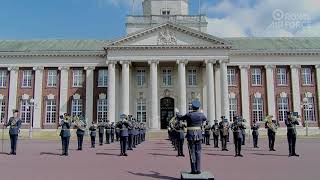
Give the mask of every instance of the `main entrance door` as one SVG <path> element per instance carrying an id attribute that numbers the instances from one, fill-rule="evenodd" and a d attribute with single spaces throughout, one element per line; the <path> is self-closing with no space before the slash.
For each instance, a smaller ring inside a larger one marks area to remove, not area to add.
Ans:
<path id="1" fill-rule="evenodd" d="M 166 129 L 169 123 L 169 122 L 174 115 L 174 99 L 169 97 L 165 97 L 160 100 L 160 111 L 161 125 L 161 129 Z"/>

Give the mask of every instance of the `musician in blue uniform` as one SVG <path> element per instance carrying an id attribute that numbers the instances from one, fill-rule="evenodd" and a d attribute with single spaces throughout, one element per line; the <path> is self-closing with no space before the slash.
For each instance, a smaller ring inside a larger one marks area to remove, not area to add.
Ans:
<path id="1" fill-rule="evenodd" d="M 275 142 L 276 132 L 278 125 L 275 120 L 272 120 L 273 116 L 267 116 L 266 118 L 267 120 L 265 124 L 265 128 L 267 129 L 268 138 L 269 146 L 269 151 L 276 151 L 274 147 Z"/>
<path id="2" fill-rule="evenodd" d="M 289 148 L 289 157 L 294 156 L 300 156 L 295 152 L 296 146 L 296 136 L 297 134 L 296 129 L 296 125 L 299 125 L 297 112 L 295 116 L 293 113 L 287 111 L 288 117 L 285 121 L 285 123 L 287 127 L 287 137 Z"/>
<path id="3" fill-rule="evenodd" d="M 178 154 L 177 156 L 180 157 L 180 156 L 184 157 L 183 149 L 184 141 L 184 130 L 186 126 L 185 125 L 183 122 L 178 120 L 179 121 L 176 121 L 175 125 L 175 129 L 177 133 L 176 134 L 176 142 Z"/>
<path id="4" fill-rule="evenodd" d="M 111 143 L 114 143 L 115 127 L 115 125 L 113 121 L 111 124 L 111 132 L 110 136 L 111 140 Z"/>
<path id="5" fill-rule="evenodd" d="M 105 125 L 105 134 L 106 140 L 105 144 L 110 144 L 111 130 L 111 125 L 109 120 L 108 119 Z"/>
<path id="6" fill-rule="evenodd" d="M 82 149 L 83 143 L 84 133 L 85 135 L 85 131 L 86 125 L 85 118 L 81 113 L 80 117 L 75 117 L 75 125 L 77 129 L 76 133 L 77 135 L 78 149 L 76 150 L 81 151 Z"/>
<path id="7" fill-rule="evenodd" d="M 214 148 L 219 148 L 218 142 L 219 138 L 219 127 L 218 120 L 214 120 L 214 125 L 212 125 L 212 131 L 214 143 Z"/>
<path id="8" fill-rule="evenodd" d="M 128 121 L 127 119 L 127 115 L 123 114 L 120 117 L 121 120 L 116 124 L 116 128 L 120 129 L 119 130 L 120 144 L 121 151 L 120 156 L 128 156 L 126 152 L 127 150 L 128 136 L 129 136 L 128 132 L 128 128 L 131 126 Z"/>
<path id="9" fill-rule="evenodd" d="M 102 146 L 103 145 L 104 133 L 105 124 L 102 119 L 99 119 L 98 121 L 97 130 L 98 128 L 99 141 L 99 145 Z"/>
<path id="10" fill-rule="evenodd" d="M 205 143 L 206 145 L 210 145 L 210 137 L 211 125 L 210 127 L 209 122 L 206 122 L 206 125 L 204 126 L 205 136 Z"/>
<path id="11" fill-rule="evenodd" d="M 10 126 L 9 133 L 11 145 L 11 150 L 10 155 L 16 155 L 17 144 L 18 138 L 18 134 L 19 134 L 22 122 L 20 118 L 18 116 L 18 110 L 13 110 L 13 117 L 10 117 L 9 121 L 3 125 L 6 127 Z"/>
<path id="12" fill-rule="evenodd" d="M 135 127 L 131 126 L 129 127 L 128 128 L 128 145 L 127 150 L 133 150 L 134 142 L 133 143 L 134 139 L 133 138 L 134 134 L 134 130 L 133 128 Z M 128 115 L 128 122 L 131 124 L 133 124 L 132 115 Z"/>
<path id="13" fill-rule="evenodd" d="M 95 148 L 95 142 L 96 136 L 97 124 L 94 122 L 92 122 L 92 124 L 89 129 L 90 133 L 91 143 L 91 148 Z"/>
<path id="14" fill-rule="evenodd" d="M 62 156 L 68 156 L 69 144 L 71 135 L 70 130 L 71 125 L 72 127 L 72 122 L 71 117 L 67 114 L 65 113 L 63 117 L 61 117 L 62 120 L 60 121 L 59 126 L 61 126 L 60 137 L 61 135 L 62 145 Z"/>
<path id="15" fill-rule="evenodd" d="M 238 157 L 243 157 L 243 155 L 241 153 L 241 148 L 243 140 L 243 135 L 242 130 L 246 128 L 245 127 L 243 123 L 242 119 L 238 118 L 240 117 L 236 117 L 235 116 L 234 121 L 231 126 L 231 128 L 233 132 L 234 141 L 235 149 L 235 157 L 240 156 Z"/>
<path id="16" fill-rule="evenodd" d="M 229 134 L 229 130 L 230 126 L 228 120 L 223 116 L 220 118 L 223 120 L 219 123 L 220 135 L 221 145 L 222 151 L 228 151 L 227 146 L 227 142 Z"/>
<path id="17" fill-rule="evenodd" d="M 252 126 L 251 125 L 253 140 L 253 144 L 254 148 L 259 148 L 258 146 L 259 130 L 259 124 L 255 121 L 257 120 L 254 120 Z"/>
<path id="18" fill-rule="evenodd" d="M 195 99 L 192 103 L 192 111 L 183 116 L 177 116 L 178 120 L 185 120 L 187 123 L 187 132 L 186 136 L 188 143 L 189 154 L 190 158 L 191 168 L 191 174 L 201 174 L 201 142 L 203 138 L 202 136 L 201 127 L 205 121 L 208 121 L 203 113 L 199 111 L 200 105 L 201 107 L 200 101 L 196 100 Z"/>

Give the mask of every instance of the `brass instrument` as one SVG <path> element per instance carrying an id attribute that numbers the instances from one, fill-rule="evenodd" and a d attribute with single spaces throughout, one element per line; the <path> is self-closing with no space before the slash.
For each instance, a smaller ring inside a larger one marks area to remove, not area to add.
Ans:
<path id="1" fill-rule="evenodd" d="M 229 123 L 227 122 L 223 122 L 223 127 L 222 132 L 223 136 L 227 136 L 229 133 Z"/>
<path id="2" fill-rule="evenodd" d="M 278 128 L 276 124 L 272 122 L 272 116 L 269 116 L 265 117 L 265 119 L 266 123 L 267 121 L 267 125 L 268 129 L 269 129 L 275 133 L 277 132 L 277 128 Z"/>
<path id="3" fill-rule="evenodd" d="M 79 117 L 77 116 L 75 116 L 71 119 L 73 119 L 73 124 L 74 122 L 75 127 L 83 131 L 85 131 L 86 126 L 85 122 L 81 121 Z"/>

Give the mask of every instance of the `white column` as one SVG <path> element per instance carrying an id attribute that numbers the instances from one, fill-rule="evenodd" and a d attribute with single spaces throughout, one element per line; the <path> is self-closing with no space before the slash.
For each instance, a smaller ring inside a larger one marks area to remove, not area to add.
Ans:
<path id="1" fill-rule="evenodd" d="M 214 124 L 213 123 L 215 119 L 215 103 L 214 84 L 214 80 L 213 65 L 217 62 L 214 60 L 207 60 L 205 61 L 206 65 L 206 69 L 207 87 L 207 119 L 209 120 L 210 124 Z"/>
<path id="2" fill-rule="evenodd" d="M 156 129 L 156 130 L 160 129 L 160 120 L 158 112 L 158 105 L 159 107 L 158 100 L 158 65 L 159 61 L 149 61 L 150 69 L 150 76 L 151 94 L 150 92 L 151 100 L 151 112 L 149 125 L 150 129 Z"/>
<path id="3" fill-rule="evenodd" d="M 300 80 L 299 73 L 300 65 L 291 65 L 291 76 L 292 92 L 293 106 L 293 110 L 294 112 L 298 112 L 301 116 L 301 105 L 300 88 Z"/>
<path id="4" fill-rule="evenodd" d="M 214 68 L 215 72 L 214 71 L 215 77 L 215 102 L 216 100 L 215 104 L 216 116 L 215 115 L 216 120 L 220 121 L 221 120 L 220 116 L 221 118 L 221 88 L 218 88 L 221 86 L 220 75 L 220 68 L 219 64 L 216 64 Z"/>
<path id="5" fill-rule="evenodd" d="M 67 113 L 68 99 L 68 83 L 69 85 L 68 79 L 68 75 L 69 67 L 59 67 L 60 73 L 60 94 L 59 107 L 59 111 L 60 115 L 64 115 L 62 114 Z"/>
<path id="6" fill-rule="evenodd" d="M 115 122 L 116 116 L 115 110 L 116 108 L 116 104 L 115 100 L 116 96 L 115 83 L 115 66 L 117 62 L 115 61 L 107 61 L 108 69 L 108 92 L 107 96 L 108 104 L 108 120 L 111 122 Z"/>
<path id="7" fill-rule="evenodd" d="M 17 94 L 18 76 L 19 67 L 9 67 L 8 69 L 10 72 L 10 78 L 9 91 L 9 95 L 8 112 L 8 119 L 13 116 L 13 109 L 16 109 Z"/>
<path id="8" fill-rule="evenodd" d="M 94 71 L 95 67 L 89 66 L 85 67 L 84 66 L 84 70 L 86 71 L 86 103 L 85 116 L 86 122 L 89 128 L 91 126 L 93 118 L 93 109 L 94 97 L 93 93 L 94 85 Z"/>
<path id="9" fill-rule="evenodd" d="M 275 100 L 275 96 L 274 79 L 274 72 L 275 66 L 273 65 L 266 65 L 265 67 L 266 71 L 266 75 L 267 99 L 268 104 L 267 105 L 268 111 L 268 115 L 273 115 L 271 116 L 276 117 L 276 111 L 275 106 L 276 108 Z"/>
<path id="10" fill-rule="evenodd" d="M 222 96 L 221 103 L 222 110 L 221 112 L 222 116 L 225 116 L 228 120 L 229 118 L 229 97 L 228 88 L 227 71 L 227 65 L 225 60 L 219 60 L 220 64 L 221 86 L 221 98 Z"/>
<path id="11" fill-rule="evenodd" d="M 316 83 L 317 91 L 317 95 L 318 103 L 317 101 L 318 106 L 317 109 L 318 107 L 318 112 L 320 112 L 320 65 L 317 65 L 315 66 L 316 70 L 316 75 L 317 85 Z"/>
<path id="12" fill-rule="evenodd" d="M 130 114 L 130 90 L 129 86 L 130 84 L 129 80 L 130 72 L 129 74 L 130 62 L 128 61 L 120 61 L 120 63 L 122 66 L 122 100 L 122 113 L 126 114 L 126 115 Z"/>
<path id="13" fill-rule="evenodd" d="M 35 78 L 34 95 L 34 104 L 33 121 L 33 128 L 37 128 L 39 129 L 41 128 L 42 110 L 42 100 L 43 98 L 42 93 L 43 75 L 43 71 L 44 67 L 33 67 L 33 69 L 35 72 Z"/>
<path id="14" fill-rule="evenodd" d="M 186 78 L 185 67 L 188 62 L 185 60 L 179 60 L 177 61 L 178 67 L 178 75 L 179 87 L 179 91 L 180 109 L 180 113 L 182 114 L 186 114 L 187 107 L 186 98 Z"/>
<path id="15" fill-rule="evenodd" d="M 240 70 L 241 86 L 241 95 L 242 117 L 247 120 L 246 124 L 248 128 L 250 125 L 250 113 L 249 104 L 250 100 L 249 93 L 249 89 L 248 72 L 249 66 L 245 65 L 241 65 L 240 67 L 239 65 Z"/>

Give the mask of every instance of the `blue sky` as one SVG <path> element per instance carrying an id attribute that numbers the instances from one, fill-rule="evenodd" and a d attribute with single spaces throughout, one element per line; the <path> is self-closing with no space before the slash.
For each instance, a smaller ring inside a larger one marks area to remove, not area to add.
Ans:
<path id="1" fill-rule="evenodd" d="M 131 0 L 0 0 L 0 39 L 115 39 L 125 35 L 125 19 L 126 15 L 131 13 Z M 202 0 L 201 11 L 208 15 L 208 33 L 218 36 L 224 37 L 253 36 L 320 36 L 320 0 Z M 189 0 L 191 14 L 196 14 L 198 11 L 198 0 Z M 141 14 L 141 0 L 136 0 L 137 11 Z M 286 15 L 293 18 L 284 18 L 281 15 Z M 280 12 L 280 20 L 275 17 Z"/>

